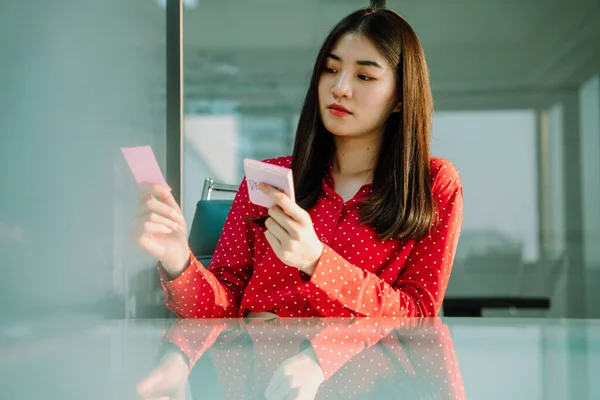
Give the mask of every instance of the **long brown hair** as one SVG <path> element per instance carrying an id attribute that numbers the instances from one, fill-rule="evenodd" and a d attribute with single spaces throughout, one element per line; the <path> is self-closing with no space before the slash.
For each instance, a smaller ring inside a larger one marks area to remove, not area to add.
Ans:
<path id="1" fill-rule="evenodd" d="M 348 33 L 356 33 L 370 40 L 391 65 L 396 67 L 396 103 L 401 103 L 400 111 L 392 113 L 387 121 L 373 177 L 372 193 L 361 204 L 359 210 L 362 223 L 373 225 L 380 239 L 418 239 L 426 235 L 435 218 L 434 202 L 432 197 L 429 161 L 429 142 L 433 105 L 427 67 L 422 47 L 416 33 L 402 17 L 389 9 L 374 7 L 357 10 L 341 20 L 326 37 L 317 57 L 297 127 L 291 167 L 294 177 L 296 203 L 307 211 L 316 204 L 322 192 L 321 182 L 329 168 L 329 163 L 335 151 L 333 135 L 325 129 L 319 114 L 318 84 L 327 56 L 340 37 Z M 262 225 L 266 217 L 254 220 Z"/>

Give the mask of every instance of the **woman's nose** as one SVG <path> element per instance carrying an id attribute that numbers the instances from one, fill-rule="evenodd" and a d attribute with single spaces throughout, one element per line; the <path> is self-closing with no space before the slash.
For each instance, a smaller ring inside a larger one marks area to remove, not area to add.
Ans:
<path id="1" fill-rule="evenodd" d="M 352 90 L 351 85 L 348 79 L 344 75 L 340 76 L 340 77 L 332 88 L 332 93 L 335 98 L 343 98 L 341 97 L 352 98 Z"/>

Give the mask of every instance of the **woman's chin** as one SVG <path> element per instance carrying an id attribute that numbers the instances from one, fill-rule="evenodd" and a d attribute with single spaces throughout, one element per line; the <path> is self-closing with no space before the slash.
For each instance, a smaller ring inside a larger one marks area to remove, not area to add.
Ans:
<path id="1" fill-rule="evenodd" d="M 348 134 L 346 131 L 338 129 L 331 129 L 327 128 L 328 132 L 330 132 L 332 135 L 337 136 L 343 137 L 344 136 L 348 136 Z"/>
<path id="2" fill-rule="evenodd" d="M 347 129 L 333 128 L 335 129 L 328 129 L 329 132 L 333 135 L 337 137 L 354 137 L 361 136 L 360 133 L 354 132 L 356 131 L 351 131 Z"/>
<path id="3" fill-rule="evenodd" d="M 325 121 L 324 126 L 327 130 L 327 131 L 336 136 L 352 136 L 353 132 L 349 130 L 347 126 L 342 126 L 345 124 L 326 122 Z"/>

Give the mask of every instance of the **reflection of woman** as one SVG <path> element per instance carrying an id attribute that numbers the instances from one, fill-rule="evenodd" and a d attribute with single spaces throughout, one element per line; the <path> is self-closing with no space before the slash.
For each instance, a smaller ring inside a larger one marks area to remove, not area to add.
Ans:
<path id="1" fill-rule="evenodd" d="M 192 393 L 202 394 L 202 398 L 254 399 L 315 398 L 343 399 L 356 398 L 413 398 L 464 399 L 464 390 L 449 330 L 439 319 L 417 320 L 368 319 L 348 320 L 326 319 L 273 319 L 268 322 L 254 319 L 248 321 L 207 323 L 191 320 L 175 322 L 164 336 L 164 343 L 172 347 L 162 364 L 142 382 L 140 392 L 148 398 L 183 392 L 189 368 L 194 368 L 189 378 Z M 217 378 L 222 387 L 214 390 Z"/>
<path id="2" fill-rule="evenodd" d="M 409 24 L 397 14 L 387 9 L 363 9 L 350 14 L 334 27 L 319 52 L 298 125 L 293 156 L 266 160 L 270 163 L 291 167 L 294 173 L 297 204 L 267 185 L 262 188 L 277 204 L 269 210 L 250 204 L 245 179 L 241 184 L 210 265 L 206 268 L 190 253 L 185 236 L 185 222 L 172 196 L 159 187 L 141 186 L 143 201 L 134 233 L 136 243 L 160 260 L 159 270 L 166 295 L 165 305 L 180 317 L 236 317 L 268 312 L 282 317 L 343 316 L 436 316 L 440 310 L 451 271 L 462 221 L 462 185 L 457 171 L 449 161 L 429 156 L 429 138 L 432 114 L 432 101 L 426 63 L 420 42 Z"/>

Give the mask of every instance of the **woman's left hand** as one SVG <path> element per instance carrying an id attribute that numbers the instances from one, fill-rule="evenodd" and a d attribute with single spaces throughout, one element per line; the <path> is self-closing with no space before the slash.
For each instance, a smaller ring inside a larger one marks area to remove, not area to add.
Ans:
<path id="1" fill-rule="evenodd" d="M 286 195 L 268 184 L 262 183 L 258 187 L 274 201 L 275 205 L 268 210 L 269 217 L 265 223 L 267 229 L 265 236 L 278 258 L 284 263 L 289 266 L 295 267 L 311 276 L 323 251 L 323 245 L 317 236 L 309 214 Z"/>

